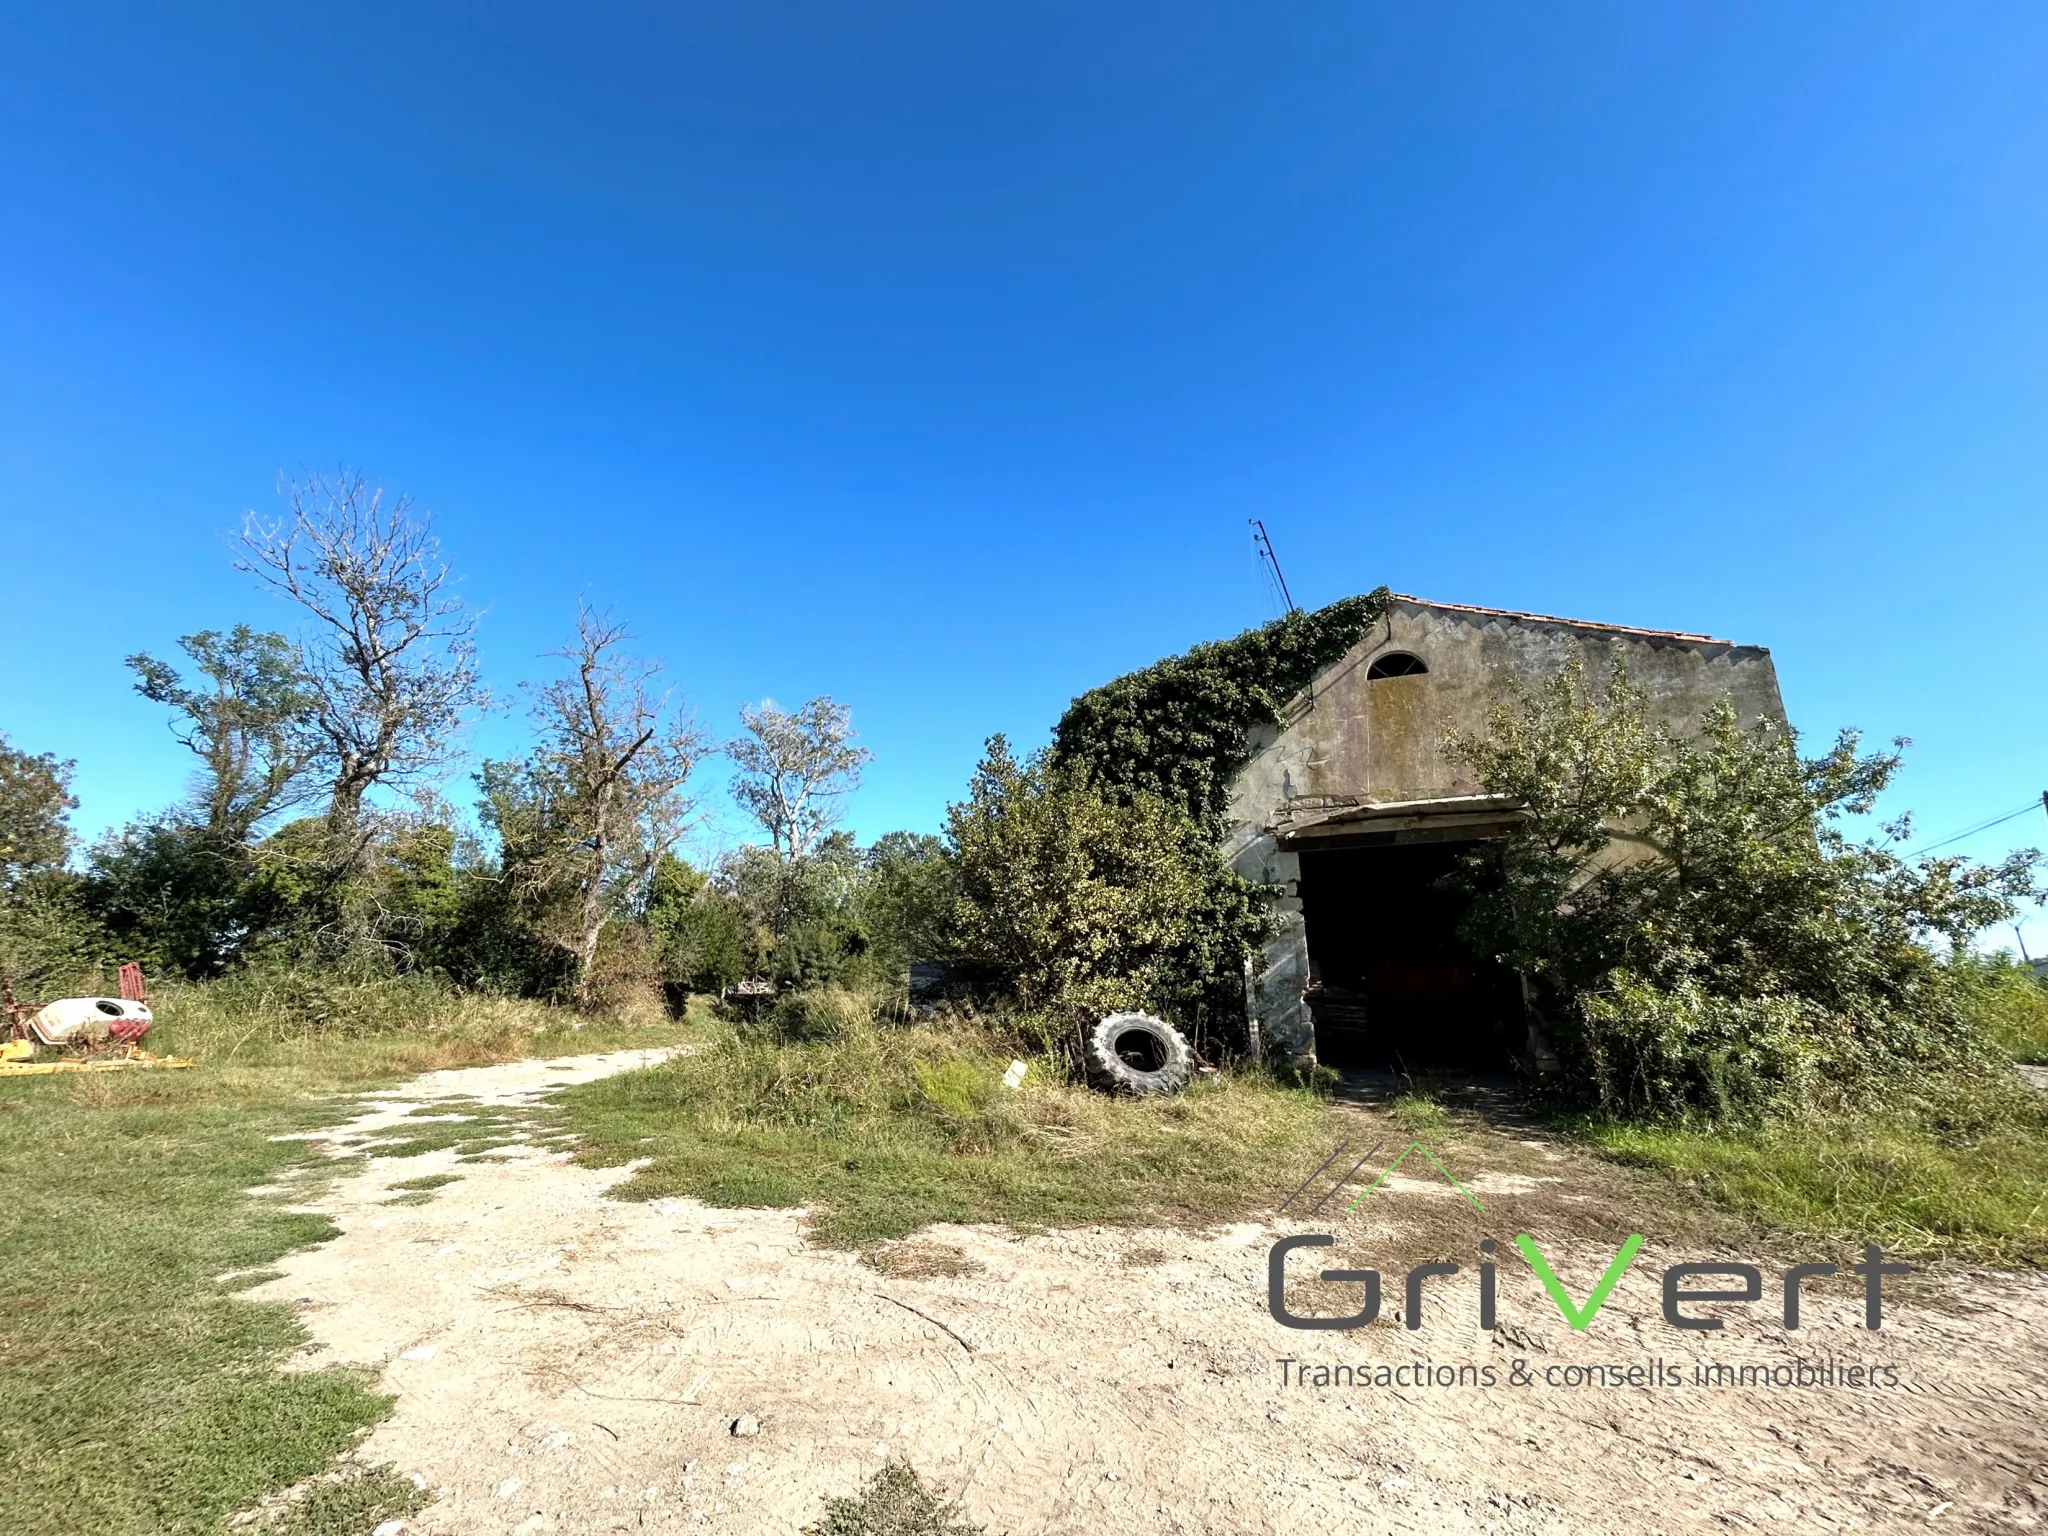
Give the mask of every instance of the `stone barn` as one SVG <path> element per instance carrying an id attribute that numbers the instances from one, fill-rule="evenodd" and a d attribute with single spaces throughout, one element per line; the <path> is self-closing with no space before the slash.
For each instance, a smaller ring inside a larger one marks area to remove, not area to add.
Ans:
<path id="1" fill-rule="evenodd" d="M 1228 856 L 1244 877 L 1279 888 L 1282 920 L 1247 985 L 1247 1004 L 1269 1049 L 1337 1066 L 1486 1069 L 1505 1065 L 1528 1041 L 1519 977 L 1468 952 L 1457 936 L 1462 900 L 1441 883 L 1464 851 L 1514 825 L 1516 807 L 1486 795 L 1441 753 L 1446 726 L 1476 732 L 1514 684 L 1537 685 L 1578 657 L 1591 684 L 1603 691 L 1619 658 L 1663 722 L 1683 731 L 1723 697 L 1731 697 L 1744 723 L 1785 717 L 1769 651 L 1709 637 L 1428 601 L 1396 595 L 1362 638 L 1287 703 L 1278 725 L 1254 728 L 1249 761 L 1230 784 Z"/>

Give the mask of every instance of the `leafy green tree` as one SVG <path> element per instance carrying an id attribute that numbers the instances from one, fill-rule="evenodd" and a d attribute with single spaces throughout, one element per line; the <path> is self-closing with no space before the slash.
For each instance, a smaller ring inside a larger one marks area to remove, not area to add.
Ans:
<path id="1" fill-rule="evenodd" d="M 1030 1008 L 1056 1011 L 1075 1022 L 1120 1007 L 1149 1006 L 1189 1024 L 1220 981 L 1233 982 L 1245 950 L 1263 935 L 1265 921 L 1254 892 L 1224 867 L 1200 825 L 1184 811 L 1147 789 L 1108 799 L 1082 770 L 1054 766 L 1041 756 L 1019 763 L 1002 736 L 990 737 L 965 801 L 949 808 L 947 834 L 957 886 L 950 922 L 953 956 L 990 987 Z"/>
<path id="2" fill-rule="evenodd" d="M 1652 722 L 1646 697 L 1621 673 L 1601 696 L 1576 666 L 1493 710 L 1484 733 L 1448 736 L 1446 745 L 1491 793 L 1513 797 L 1526 808 L 1520 828 L 1474 856 L 1468 938 L 1531 979 L 1574 1081 L 1611 1111 L 1728 1113 L 1792 1102 L 1817 1080 L 1846 1084 L 1899 1070 L 1956 1063 L 1971 1049 L 1956 978 L 1942 958 L 2035 895 L 2039 854 L 2027 849 L 1989 867 L 1951 856 L 1907 861 L 1891 850 L 1907 829 L 1897 823 L 1882 840 L 1854 841 L 1837 822 L 1870 811 L 1901 766 L 1898 751 L 1863 754 L 1857 734 L 1844 731 L 1820 757 L 1802 758 L 1794 734 L 1769 719 L 1745 728 L 1727 701 L 1710 711 L 1697 732 L 1680 736 Z"/>
<path id="3" fill-rule="evenodd" d="M 861 852 L 859 877 L 854 892 L 854 922 L 866 938 L 868 965 L 900 985 L 912 962 L 942 958 L 946 943 L 946 928 L 957 894 L 956 871 L 941 837 L 895 830 L 882 836 Z"/>
<path id="4" fill-rule="evenodd" d="M 142 653 L 127 658 L 140 694 L 173 710 L 173 733 L 200 761 L 192 792 L 185 803 L 102 838 L 91 851 L 83 898 L 124 951 L 152 969 L 176 971 L 195 978 L 221 974 L 282 927 L 306 926 L 314 908 L 332 905 L 332 890 L 303 888 L 288 857 L 307 841 L 302 836 L 259 843 L 261 827 L 318 792 L 319 743 L 311 733 L 312 699 L 297 653 L 285 638 L 239 625 L 230 631 L 203 631 L 179 641 L 195 673 L 190 680 L 171 664 Z"/>
<path id="5" fill-rule="evenodd" d="M 651 881 L 644 913 L 665 985 L 687 991 L 717 995 L 738 982 L 754 968 L 750 941 L 753 926 L 739 902 L 682 859 L 670 853 L 662 858 Z"/>
<path id="6" fill-rule="evenodd" d="M 866 937 L 857 924 L 856 903 L 861 871 L 859 852 L 849 834 L 834 831 L 795 859 L 762 845 L 743 845 L 722 856 L 713 877 L 714 888 L 728 897 L 747 920 L 748 974 L 764 974 L 782 986 L 817 986 L 844 979 L 848 961 L 865 953 Z"/>
<path id="7" fill-rule="evenodd" d="M 405 875 L 407 883 L 416 886 L 433 916 L 422 918 L 420 961 L 460 985 L 532 997 L 560 998 L 570 995 L 574 981 L 569 953 L 546 932 L 535 911 L 534 891 L 522 890 L 501 862 L 467 834 L 454 834 L 445 868 L 420 868 Z M 489 793 L 482 804 L 485 822 L 490 824 L 494 799 Z M 498 784 L 495 803 L 503 810 L 505 790 Z"/>
<path id="8" fill-rule="evenodd" d="M 150 971 L 171 971 L 196 979 L 220 975 L 245 956 L 253 943 L 291 913 L 283 892 L 258 880 L 254 854 L 239 841 L 221 839 L 172 815 L 138 821 L 97 841 L 90 850 L 82 898 L 127 958 L 138 960 Z"/>
<path id="9" fill-rule="evenodd" d="M 62 870 L 43 870 L 31 875 L 0 896 L 0 977 L 13 987 L 18 1001 L 40 1001 L 102 990 L 109 956 L 109 940 L 81 899 L 79 878 Z"/>
<path id="10" fill-rule="evenodd" d="M 68 818 L 77 803 L 70 791 L 73 764 L 48 754 L 31 754 L 15 748 L 0 734 L 0 973 L 24 1001 L 71 990 L 98 967 L 104 940 L 77 898 L 77 879 L 64 868 L 74 841 Z"/>
<path id="11" fill-rule="evenodd" d="M 140 652 L 127 658 L 139 694 L 174 711 L 173 735 L 199 758 L 201 768 L 188 818 L 210 843 L 223 847 L 244 842 L 267 820 L 307 799 L 319 787 L 313 772 L 323 749 L 311 729 L 314 697 L 296 649 L 280 634 L 255 632 L 244 623 L 225 633 L 209 630 L 181 638 L 179 643 L 202 681 L 195 687 L 171 665 Z"/>
<path id="12" fill-rule="evenodd" d="M 30 873 L 61 868 L 69 854 L 72 838 L 68 816 L 78 803 L 69 791 L 75 765 L 49 754 L 31 754 L 11 747 L 5 735 L 0 733 L 0 890 L 11 889 Z"/>
<path id="13" fill-rule="evenodd" d="M 496 843 L 494 889 L 474 891 L 466 930 L 470 953 L 492 973 L 513 978 L 514 989 L 546 996 L 566 996 L 573 988 L 573 951 L 560 941 L 573 924 L 573 892 L 564 881 L 547 879 L 552 851 L 573 835 L 552 784 L 527 761 L 485 761 L 477 775 L 479 818 Z"/>

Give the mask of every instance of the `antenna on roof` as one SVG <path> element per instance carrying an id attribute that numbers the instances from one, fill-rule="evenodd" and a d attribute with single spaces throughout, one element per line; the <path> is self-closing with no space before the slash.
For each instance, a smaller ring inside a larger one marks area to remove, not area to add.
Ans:
<path id="1" fill-rule="evenodd" d="M 1271 569 L 1290 614 L 1301 611 L 1292 598 L 1271 540 L 1262 520 L 1254 518 L 1248 520 L 1253 531 L 1254 547 L 1259 556 Z"/>

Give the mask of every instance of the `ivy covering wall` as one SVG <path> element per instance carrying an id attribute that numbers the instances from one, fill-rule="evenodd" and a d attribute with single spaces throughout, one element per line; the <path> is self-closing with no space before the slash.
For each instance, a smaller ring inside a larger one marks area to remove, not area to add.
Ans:
<path id="1" fill-rule="evenodd" d="M 950 808 L 948 833 L 959 890 L 951 927 L 954 956 L 978 989 L 1079 1026 L 1115 1009 L 1141 1006 L 1189 1031 L 1201 1050 L 1231 1052 L 1246 1044 L 1243 967 L 1272 930 L 1271 891 L 1245 880 L 1221 855 L 1230 785 L 1249 759 L 1248 733 L 1273 722 L 1321 668 L 1340 660 L 1386 612 L 1392 596 L 1383 589 L 1193 649 L 1112 681 L 1076 699 L 1059 722 L 1049 751 L 1019 764 L 1000 737 L 992 738 L 967 802 Z"/>
<path id="2" fill-rule="evenodd" d="M 1111 794 L 1156 793 L 1212 829 L 1220 832 L 1231 782 L 1249 759 L 1247 732 L 1257 725 L 1278 723 L 1280 709 L 1309 683 L 1316 671 L 1342 658 L 1390 608 L 1393 594 L 1383 586 L 1371 593 L 1343 599 L 1313 612 L 1297 612 L 1227 640 L 1208 643 L 1120 677 L 1075 699 L 1056 727 L 1051 755 L 1055 765 L 1083 769 L 1099 788 Z"/>

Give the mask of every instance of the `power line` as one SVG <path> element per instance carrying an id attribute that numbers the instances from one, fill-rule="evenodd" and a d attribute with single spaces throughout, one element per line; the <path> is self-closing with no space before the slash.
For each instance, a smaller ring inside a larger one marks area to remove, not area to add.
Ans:
<path id="1" fill-rule="evenodd" d="M 2048 810 L 2048 791 L 2038 799 L 2029 801 L 2013 811 L 2000 815 L 1962 831 L 1932 843 L 1925 844 L 1907 851 L 1909 855 L 1923 854 L 1968 838 L 1994 827 L 2028 814 L 2037 809 Z"/>
<path id="2" fill-rule="evenodd" d="M 1253 543 L 1262 560 L 1269 564 L 1290 614 L 1299 611 L 1288 588 L 1269 535 L 1262 520 L 1256 518 L 1248 520 L 1253 530 Z"/>

